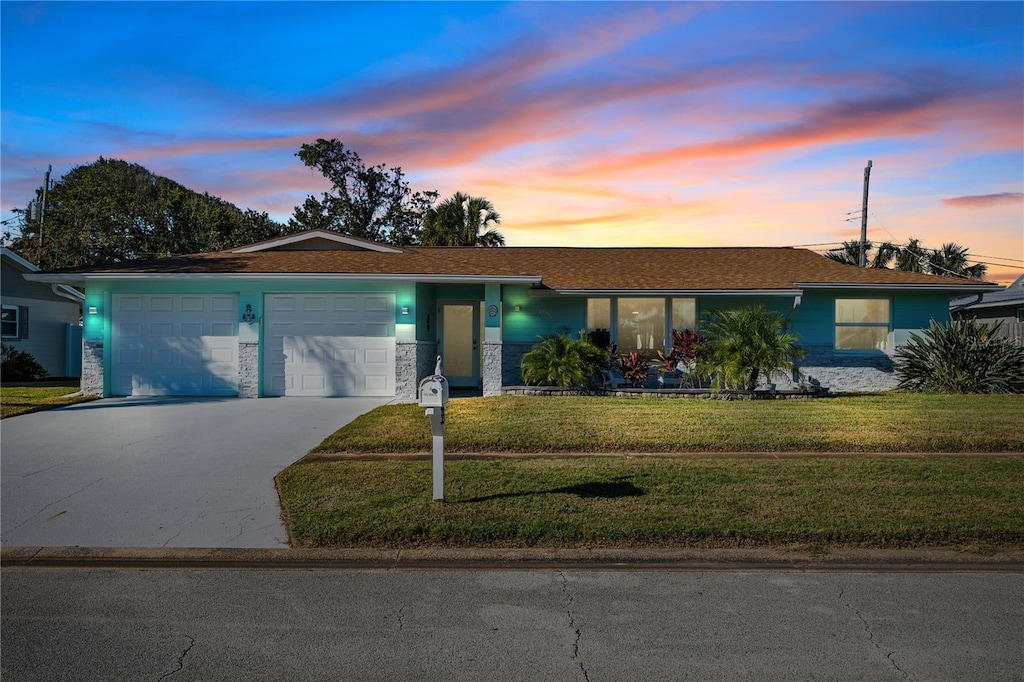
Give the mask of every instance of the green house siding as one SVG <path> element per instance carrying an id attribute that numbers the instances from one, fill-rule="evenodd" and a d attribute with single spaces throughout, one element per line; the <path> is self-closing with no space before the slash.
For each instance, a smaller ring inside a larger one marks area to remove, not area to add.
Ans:
<path id="1" fill-rule="evenodd" d="M 586 326 L 586 299 L 579 297 L 530 297 L 527 287 L 505 285 L 503 289 L 502 306 L 503 311 L 502 340 L 506 343 L 519 343 L 534 344 L 542 337 L 553 335 L 567 329 L 573 334 Z M 520 305 L 520 311 L 515 311 L 515 305 Z"/>
<path id="2" fill-rule="evenodd" d="M 835 301 L 839 298 L 888 298 L 890 302 L 890 327 L 895 345 L 903 345 L 909 338 L 910 333 L 928 328 L 931 320 L 943 323 L 949 320 L 948 297 L 945 293 L 918 292 L 896 293 L 886 290 L 862 291 L 835 290 L 806 292 L 803 296 L 801 304 L 793 315 L 791 329 L 800 336 L 800 344 L 807 346 L 824 346 L 833 347 L 835 342 Z"/>

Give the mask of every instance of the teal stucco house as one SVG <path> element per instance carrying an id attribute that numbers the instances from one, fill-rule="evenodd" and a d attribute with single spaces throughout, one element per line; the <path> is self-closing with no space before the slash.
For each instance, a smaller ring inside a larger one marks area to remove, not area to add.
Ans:
<path id="1" fill-rule="evenodd" d="M 891 359 L 896 348 L 932 320 L 948 321 L 950 297 L 998 290 L 998 285 L 921 274 L 846 266 L 799 248 L 586 248 L 550 247 L 461 248 L 394 247 L 317 229 L 227 251 L 25 275 L 29 280 L 85 287 L 82 390 L 99 395 L 331 396 L 391 396 L 412 401 L 420 378 L 431 373 L 440 354 L 451 385 L 481 388 L 485 395 L 499 394 L 503 386 L 521 385 L 520 364 L 523 354 L 542 336 L 563 330 L 606 329 L 621 352 L 662 350 L 673 329 L 696 329 L 707 310 L 761 302 L 784 315 L 808 353 L 801 370 L 836 391 L 891 389 L 895 384 Z"/>

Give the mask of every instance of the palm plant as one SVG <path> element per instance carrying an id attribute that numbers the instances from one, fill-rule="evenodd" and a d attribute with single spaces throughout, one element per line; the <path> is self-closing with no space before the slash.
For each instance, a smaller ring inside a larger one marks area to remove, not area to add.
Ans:
<path id="1" fill-rule="evenodd" d="M 916 238 L 910 238 L 907 245 L 900 248 L 899 249 L 895 259 L 895 269 L 901 271 L 922 273 L 925 272 L 925 265 L 928 260 L 928 250 L 920 244 L 920 240 Z"/>
<path id="2" fill-rule="evenodd" d="M 882 242 L 876 250 L 872 242 L 865 242 L 864 246 L 866 255 L 867 266 L 874 268 L 887 268 L 899 252 L 899 247 L 890 242 Z M 859 241 L 846 241 L 841 248 L 828 251 L 825 255 L 830 259 L 844 264 L 858 266 L 860 261 L 860 253 L 861 245 Z"/>
<path id="3" fill-rule="evenodd" d="M 804 357 L 805 352 L 797 346 L 798 336 L 786 330 L 786 320 L 778 313 L 758 304 L 757 306 L 735 309 L 712 310 L 702 330 L 707 338 L 707 353 L 699 368 L 703 374 L 712 378 L 715 388 L 754 390 L 762 374 L 767 380 L 774 373 L 783 371 L 799 375 L 795 360 Z"/>
<path id="4" fill-rule="evenodd" d="M 588 341 L 586 330 L 582 330 L 576 340 L 572 338 L 568 331 L 544 338 L 522 357 L 522 375 L 526 384 L 554 385 L 564 390 L 581 387 L 609 364 L 609 352 Z"/>
<path id="5" fill-rule="evenodd" d="M 971 279 L 982 279 L 987 269 L 983 263 L 968 265 L 968 249 L 955 243 L 945 243 L 938 249 L 933 249 L 929 255 L 928 268 L 931 274 L 956 277 L 965 277 Z"/>
<path id="6" fill-rule="evenodd" d="M 490 225 L 500 224 L 501 220 L 492 203 L 483 197 L 472 197 L 457 191 L 453 196 L 426 210 L 423 217 L 423 229 L 420 236 L 421 244 L 428 246 L 504 246 L 504 236 Z"/>
<path id="7" fill-rule="evenodd" d="M 943 326 L 932 320 L 929 329 L 919 334 L 912 334 L 909 342 L 897 349 L 894 366 L 899 379 L 899 387 L 913 391 L 925 391 L 949 393 L 1024 393 L 1024 347 L 1016 346 L 1010 340 L 995 335 L 1002 322 L 990 327 L 975 320 L 956 319 Z"/>

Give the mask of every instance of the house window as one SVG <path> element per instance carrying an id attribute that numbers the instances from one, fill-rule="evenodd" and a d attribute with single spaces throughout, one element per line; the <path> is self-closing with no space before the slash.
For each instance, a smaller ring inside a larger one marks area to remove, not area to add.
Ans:
<path id="1" fill-rule="evenodd" d="M 590 330 L 607 330 L 611 329 L 611 299 L 607 298 L 594 298 L 587 300 L 587 328 Z"/>
<path id="2" fill-rule="evenodd" d="M 0 327 L 2 327 L 2 338 L 20 338 L 20 321 L 19 306 L 2 305 L 2 319 L 0 319 Z"/>
<path id="3" fill-rule="evenodd" d="M 671 298 L 672 310 L 672 330 L 696 330 L 696 298 Z"/>
<path id="4" fill-rule="evenodd" d="M 666 336 L 666 307 L 664 298 L 617 298 L 617 340 L 619 351 L 623 353 L 639 352 L 649 356 L 664 349 Z"/>
<path id="5" fill-rule="evenodd" d="M 595 339 L 595 332 L 604 332 L 606 341 L 617 346 L 618 351 L 624 353 L 638 352 L 652 356 L 658 351 L 664 350 L 672 330 L 697 329 L 697 306 L 695 298 L 587 298 L 587 328 Z"/>
<path id="6" fill-rule="evenodd" d="M 887 351 L 890 325 L 890 301 L 886 298 L 875 298 L 871 299 L 837 299 L 835 303 L 835 350 L 854 351 Z"/>
<path id="7" fill-rule="evenodd" d="M 1017 321 L 1020 322 L 1024 322 L 1024 308 L 1018 308 L 1016 312 Z"/>

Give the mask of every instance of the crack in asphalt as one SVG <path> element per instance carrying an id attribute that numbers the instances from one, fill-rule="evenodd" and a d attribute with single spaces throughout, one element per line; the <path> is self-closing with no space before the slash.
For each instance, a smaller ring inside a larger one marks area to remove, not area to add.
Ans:
<path id="1" fill-rule="evenodd" d="M 895 670 L 901 674 L 904 679 L 909 679 L 909 673 L 901 668 L 894 659 L 896 652 L 887 650 L 877 641 L 869 623 L 860 610 L 854 608 L 850 602 L 844 602 L 845 588 L 840 587 L 839 601 L 850 611 L 856 615 L 868 637 L 868 641 L 880 652 L 885 653 L 885 657 Z"/>
<path id="2" fill-rule="evenodd" d="M 184 659 L 196 643 L 196 639 L 190 636 L 185 636 L 188 638 L 189 642 L 177 660 L 177 668 L 169 672 L 162 675 L 158 678 L 158 682 L 164 680 L 182 670 L 184 666 Z"/>
<path id="3" fill-rule="evenodd" d="M 402 604 L 398 611 L 398 621 L 399 631 L 402 631 L 404 628 L 404 610 L 407 604 Z"/>
<path id="4" fill-rule="evenodd" d="M 568 582 L 563 572 L 558 570 L 558 575 L 561 580 L 560 586 L 563 593 L 566 597 L 566 611 L 569 621 L 569 625 L 573 632 L 575 638 L 574 640 L 571 660 L 576 663 L 579 667 L 585 682 L 590 682 L 589 673 L 580 655 L 580 645 L 582 637 L 581 631 L 576 625 L 575 618 L 573 614 L 572 608 L 574 601 L 574 597 L 568 588 Z"/>

